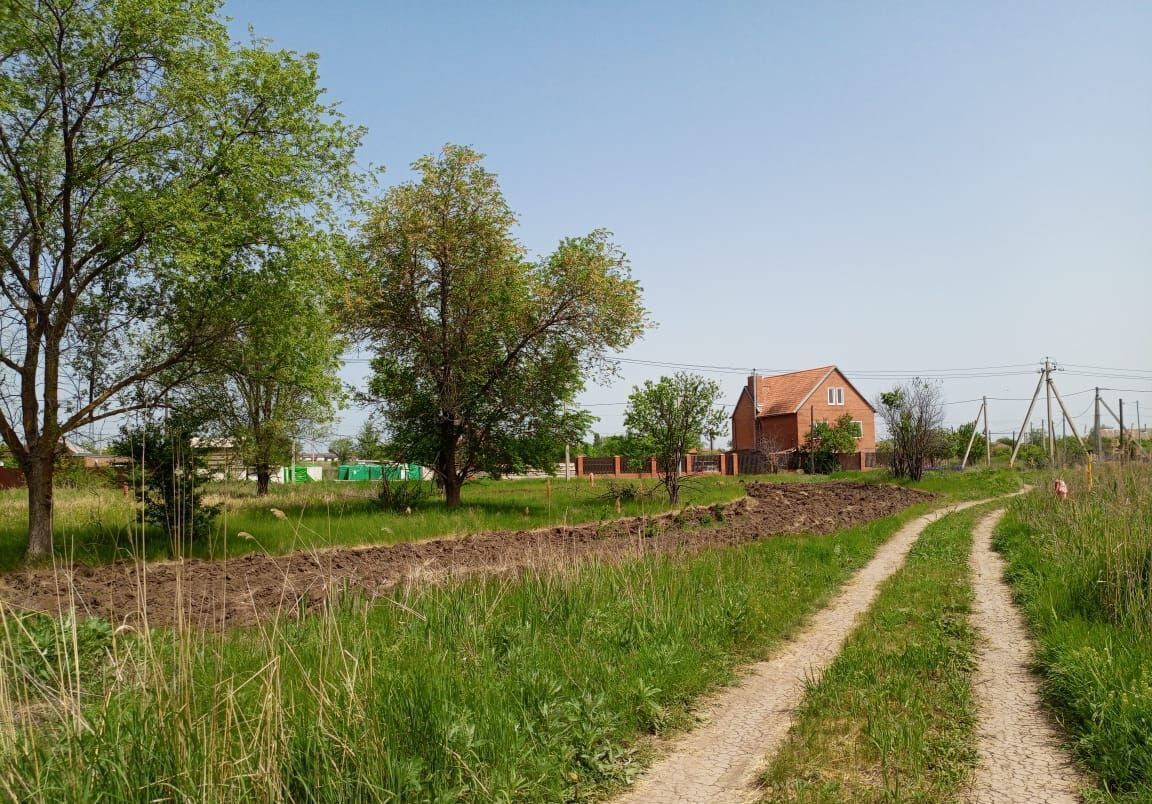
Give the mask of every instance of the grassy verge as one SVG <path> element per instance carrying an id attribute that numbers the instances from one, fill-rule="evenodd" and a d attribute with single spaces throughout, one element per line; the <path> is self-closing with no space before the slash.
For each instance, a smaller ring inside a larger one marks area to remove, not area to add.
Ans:
<path id="1" fill-rule="evenodd" d="M 937 802 L 952 799 L 977 759 L 974 743 L 975 708 L 970 683 L 975 636 L 968 623 L 972 594 L 967 561 L 971 546 L 971 530 L 977 518 L 990 509 L 983 507 L 953 514 L 929 526 L 912 550 L 905 566 L 884 584 L 878 598 L 820 681 L 810 686 L 787 741 L 762 779 L 767 791 L 763 800 L 776 802 L 909 801 Z"/>
<path id="2" fill-rule="evenodd" d="M 643 763 L 645 735 L 666 733 L 689 725 L 688 704 L 700 694 L 733 678 L 733 667 L 762 657 L 829 597 L 917 509 L 830 536 L 781 538 L 688 556 L 661 556 L 612 566 L 592 564 L 510 579 L 473 579 L 449 585 L 415 587 L 372 605 L 355 598 L 303 620 L 220 634 L 118 634 L 106 626 L 82 626 L 7 616 L 0 653 L 0 789 L 18 800 L 413 801 L 574 801 L 596 798 L 629 779 Z"/>
<path id="3" fill-rule="evenodd" d="M 1073 737 L 1076 754 L 1099 778 L 1100 788 L 1091 795 L 1100 801 L 1152 801 L 1152 467 L 1106 467 L 1098 473 L 1094 490 L 1089 493 L 1080 474 L 1065 477 L 1071 487 L 1070 499 L 1062 503 L 1045 491 L 1015 501 L 997 531 L 996 546 L 1009 562 L 1009 579 L 1026 612 L 1038 644 L 1038 666 L 1045 680 L 1045 695 Z"/>

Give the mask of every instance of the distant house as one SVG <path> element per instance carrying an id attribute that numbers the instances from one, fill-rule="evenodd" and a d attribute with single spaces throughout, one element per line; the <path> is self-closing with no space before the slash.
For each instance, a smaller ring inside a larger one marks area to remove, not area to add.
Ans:
<path id="1" fill-rule="evenodd" d="M 836 366 L 827 366 L 772 376 L 751 375 L 740 395 L 732 415 L 732 446 L 736 452 L 755 451 L 774 453 L 793 451 L 802 446 L 814 421 L 833 423 L 847 412 L 859 428 L 857 451 L 861 468 L 869 464 L 869 456 L 874 456 L 876 442 L 875 409 Z"/>
<path id="2" fill-rule="evenodd" d="M 132 458 L 102 453 L 96 453 L 66 438 L 61 439 L 63 451 L 66 456 L 87 468 L 120 467 L 129 467 L 132 462 Z"/>

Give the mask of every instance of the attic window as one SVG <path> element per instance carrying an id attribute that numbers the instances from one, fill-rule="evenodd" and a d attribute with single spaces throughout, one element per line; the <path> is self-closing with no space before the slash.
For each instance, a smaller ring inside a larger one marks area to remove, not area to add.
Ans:
<path id="1" fill-rule="evenodd" d="M 827 403 L 830 405 L 844 405 L 844 387 L 831 387 L 827 389 Z"/>

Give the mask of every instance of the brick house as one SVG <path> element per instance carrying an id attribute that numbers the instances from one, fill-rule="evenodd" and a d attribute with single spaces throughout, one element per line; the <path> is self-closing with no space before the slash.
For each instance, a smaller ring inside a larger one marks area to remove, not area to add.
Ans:
<path id="1" fill-rule="evenodd" d="M 749 452 L 756 449 L 758 444 L 768 452 L 782 452 L 795 450 L 802 445 L 813 421 L 833 423 L 846 412 L 859 424 L 860 436 L 857 445 L 860 467 L 868 466 L 875 453 L 876 438 L 875 409 L 836 366 L 816 368 L 772 376 L 751 375 L 742 391 L 732 414 L 732 449 L 738 452 Z"/>

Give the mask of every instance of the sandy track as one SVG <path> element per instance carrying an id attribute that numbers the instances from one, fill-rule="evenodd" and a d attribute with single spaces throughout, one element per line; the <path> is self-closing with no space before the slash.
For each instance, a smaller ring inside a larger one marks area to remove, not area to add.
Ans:
<path id="1" fill-rule="evenodd" d="M 1060 746 L 1061 738 L 1041 703 L 1039 683 L 1030 672 L 1031 644 L 1022 616 L 1013 603 L 1010 589 L 1003 579 L 1004 562 L 991 546 L 993 529 L 1004 512 L 1000 510 L 982 519 L 975 530 L 971 564 L 975 597 L 973 621 L 981 641 L 974 684 L 980 722 L 977 741 L 982 761 L 966 800 L 975 804 L 1033 804 L 1079 802 L 1077 791 L 1085 783 L 1067 753 Z"/>
<path id="2" fill-rule="evenodd" d="M 620 804 L 699 804 L 706 802 L 742 802 L 756 799 L 755 780 L 766 759 L 783 743 L 791 724 L 792 714 L 805 694 L 805 680 L 818 678 L 840 651 L 860 615 L 872 605 L 882 583 L 902 566 L 908 553 L 926 526 L 948 513 L 981 504 L 987 500 L 957 504 L 910 521 L 880 548 L 874 558 L 847 583 L 830 605 L 818 612 L 800 633 L 777 650 L 771 659 L 752 666 L 746 679 L 740 685 L 725 690 L 706 705 L 702 714 L 705 724 L 676 741 L 669 752 L 617 800 Z"/>

